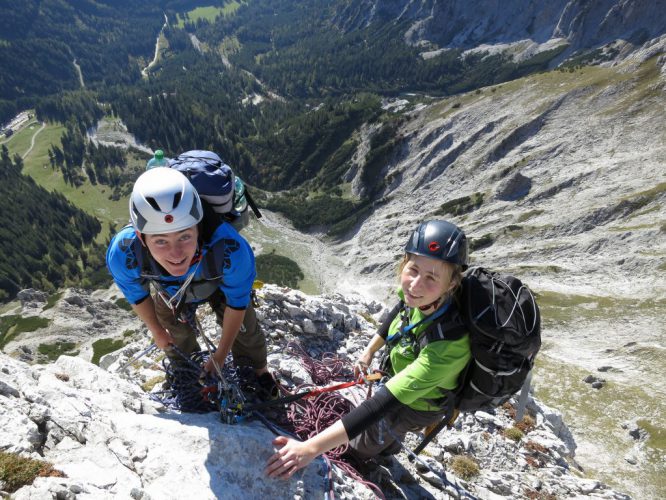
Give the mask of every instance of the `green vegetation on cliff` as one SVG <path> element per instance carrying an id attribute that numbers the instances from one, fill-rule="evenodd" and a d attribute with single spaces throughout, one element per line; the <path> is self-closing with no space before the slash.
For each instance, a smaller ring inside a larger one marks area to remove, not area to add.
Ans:
<path id="1" fill-rule="evenodd" d="M 9 223 L 0 225 L 0 269 L 0 301 L 13 298 L 21 288 L 31 287 L 50 292 L 61 286 L 85 283 L 91 272 L 103 266 L 103 249 L 96 247 L 94 241 L 101 228 L 99 221 L 77 209 L 60 194 L 48 192 L 37 185 L 33 179 L 22 174 L 22 160 L 17 154 L 12 161 L 4 144 L 0 153 L 0 212 L 7 215 Z M 88 281 L 88 285 L 97 284 Z"/>

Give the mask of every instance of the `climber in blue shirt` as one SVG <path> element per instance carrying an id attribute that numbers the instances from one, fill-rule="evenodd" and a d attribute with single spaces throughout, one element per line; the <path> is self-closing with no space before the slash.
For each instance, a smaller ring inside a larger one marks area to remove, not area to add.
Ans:
<path id="1" fill-rule="evenodd" d="M 181 362 L 172 345 L 187 353 L 200 350 L 195 331 L 183 313 L 188 308 L 207 301 L 215 313 L 223 334 L 216 350 L 204 367 L 206 371 L 214 373 L 216 363 L 221 367 L 231 349 L 237 365 L 250 365 L 255 369 L 259 386 L 274 397 L 277 387 L 267 368 L 267 352 L 265 338 L 256 319 L 251 299 L 252 286 L 256 275 L 254 255 L 249 243 L 228 223 L 222 222 L 212 228 L 204 226 L 204 208 L 197 192 L 185 175 L 168 167 L 156 167 L 145 172 L 136 180 L 129 203 L 131 223 L 116 234 L 111 241 L 106 255 L 107 265 L 117 285 L 152 335 L 155 343 L 174 362 Z"/>

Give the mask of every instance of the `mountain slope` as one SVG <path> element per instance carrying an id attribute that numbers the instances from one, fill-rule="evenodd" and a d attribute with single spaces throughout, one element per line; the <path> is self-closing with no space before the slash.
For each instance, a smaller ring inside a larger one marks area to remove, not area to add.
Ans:
<path id="1" fill-rule="evenodd" d="M 421 220 L 438 216 L 460 224 L 472 239 L 471 263 L 514 273 L 523 278 L 538 294 L 544 320 L 544 372 L 537 371 L 536 388 L 558 401 L 577 437 L 585 436 L 577 459 L 585 466 L 610 477 L 628 461 L 639 464 L 614 481 L 620 481 L 640 498 L 662 496 L 663 446 L 659 439 L 666 428 L 664 346 L 666 306 L 666 225 L 666 130 L 662 118 L 666 77 L 665 38 L 614 68 L 592 67 L 569 72 L 553 71 L 414 108 L 397 135 L 404 138 L 376 177 L 378 193 L 373 211 L 359 222 L 343 241 L 330 247 L 331 258 L 340 262 L 330 288 L 386 300 L 395 282 L 395 263 L 410 230 Z M 652 435 L 640 453 L 617 421 L 646 423 Z M 588 374 L 610 381 L 606 390 L 590 392 L 582 381 Z M 599 449 L 613 449 L 607 461 L 598 461 Z"/>
<path id="2" fill-rule="evenodd" d="M 96 254 L 101 250 L 94 247 L 94 241 L 101 228 L 98 220 L 78 209 L 60 194 L 49 192 L 37 185 L 33 179 L 21 173 L 22 161 L 18 155 L 11 159 L 4 144 L 0 150 L 0 207 L 4 220 L 0 230 L 0 301 L 12 300 L 21 288 L 35 287 L 50 291 L 84 277 L 92 278 L 94 273 L 89 267 L 102 262 L 96 255 L 90 256 L 88 252 L 92 251 Z"/>
<path id="3" fill-rule="evenodd" d="M 486 0 L 471 2 L 462 0 L 446 1 L 428 0 L 424 1 L 404 0 L 385 1 L 365 0 L 361 2 L 347 2 L 346 8 L 336 18 L 338 24 L 348 30 L 378 22 L 395 21 L 407 21 L 411 24 L 404 38 L 413 45 L 429 46 L 434 43 L 438 47 L 472 49 L 482 46 L 498 45 L 503 46 L 529 41 L 540 45 L 554 39 L 559 39 L 568 46 L 564 55 L 568 56 L 578 51 L 588 51 L 619 40 L 638 46 L 648 40 L 664 34 L 666 26 L 666 14 L 660 1 L 654 0 L 596 0 L 591 2 L 582 0 L 539 0 L 526 3 L 519 0 L 500 1 Z"/>

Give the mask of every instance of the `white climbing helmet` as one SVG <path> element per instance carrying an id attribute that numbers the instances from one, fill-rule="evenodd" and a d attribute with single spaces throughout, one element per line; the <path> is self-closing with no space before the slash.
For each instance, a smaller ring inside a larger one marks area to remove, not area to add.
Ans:
<path id="1" fill-rule="evenodd" d="M 202 206 L 198 193 L 184 174 L 167 167 L 155 167 L 143 173 L 135 182 L 129 204 L 129 208 L 132 225 L 139 233 L 152 234 L 170 233 L 183 230 L 195 225 L 200 222 L 203 216 Z"/>

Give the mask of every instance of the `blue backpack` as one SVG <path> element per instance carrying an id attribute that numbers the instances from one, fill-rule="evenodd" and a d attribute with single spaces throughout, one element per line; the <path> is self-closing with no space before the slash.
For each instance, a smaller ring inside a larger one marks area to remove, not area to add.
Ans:
<path id="1" fill-rule="evenodd" d="M 257 218 L 262 218 L 259 210 L 242 180 L 234 174 L 230 166 L 224 163 L 220 157 L 212 151 L 198 150 L 192 150 L 180 154 L 177 158 L 169 159 L 169 167 L 176 169 L 186 175 L 199 194 L 204 210 L 204 225 L 216 227 L 223 221 L 230 223 L 239 231 L 247 225 L 249 221 L 248 205 L 251 208 Z"/>

